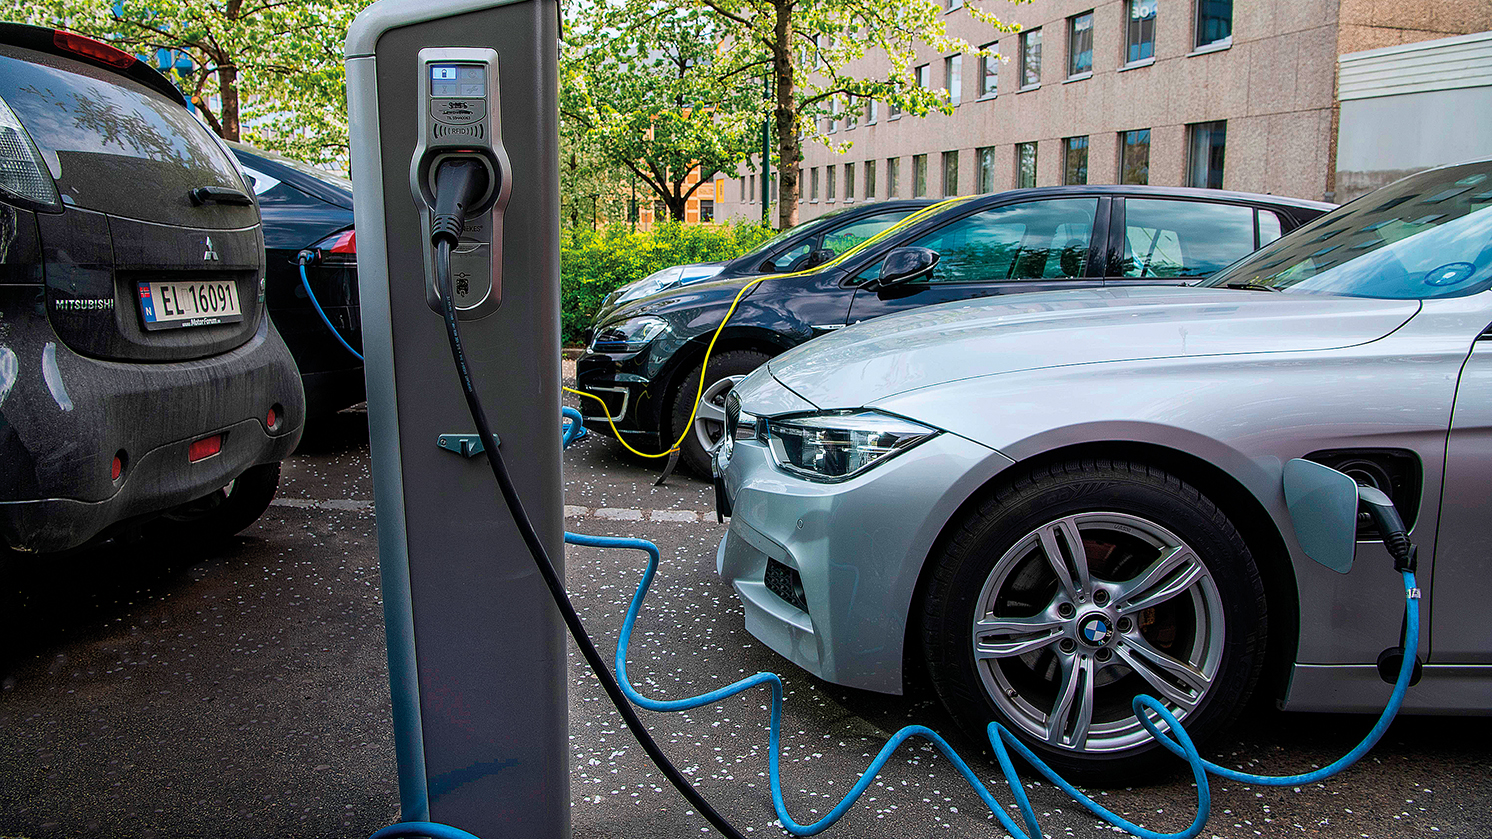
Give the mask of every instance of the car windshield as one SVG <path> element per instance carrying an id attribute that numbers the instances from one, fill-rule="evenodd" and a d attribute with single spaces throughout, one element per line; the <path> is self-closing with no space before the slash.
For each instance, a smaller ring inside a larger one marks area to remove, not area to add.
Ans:
<path id="1" fill-rule="evenodd" d="M 1492 286 L 1492 160 L 1433 170 L 1406 179 L 1357 200 L 1278 241 L 1198 284 L 1204 286 L 1393 299 L 1414 299 L 1470 295 Z"/>
<path id="2" fill-rule="evenodd" d="M 753 264 L 777 246 L 791 238 L 798 236 L 823 225 L 847 210 L 837 210 L 800 223 L 781 232 L 762 243 L 733 261 Z"/>

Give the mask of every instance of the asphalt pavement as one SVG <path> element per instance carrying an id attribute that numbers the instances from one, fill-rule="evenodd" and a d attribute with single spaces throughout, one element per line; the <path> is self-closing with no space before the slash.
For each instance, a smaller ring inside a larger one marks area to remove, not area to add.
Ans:
<path id="1" fill-rule="evenodd" d="M 184 545 L 163 527 L 132 546 L 109 545 L 58 561 L 11 555 L 0 562 L 0 837 L 362 837 L 397 819 L 397 799 L 365 414 L 354 409 L 312 433 L 287 463 L 278 500 L 256 525 L 224 546 Z M 925 696 L 891 697 L 844 689 L 811 679 L 746 633 L 740 603 L 714 572 L 714 551 L 726 527 L 714 521 L 712 488 L 683 474 L 653 487 L 658 468 L 594 433 L 565 454 L 567 527 L 578 532 L 650 538 L 662 549 L 663 563 L 634 639 L 629 668 L 640 691 L 660 699 L 692 695 L 762 670 L 776 671 L 786 680 L 782 770 L 788 809 L 803 823 L 819 818 L 839 800 L 890 734 L 912 721 L 946 732 L 1003 802 L 1012 800 L 978 743 L 961 738 L 935 701 Z M 1421 717 L 1400 719 L 1372 755 L 1339 779 L 1298 788 L 1268 789 L 1214 782 L 1214 817 L 1203 837 L 1486 837 L 1492 833 L 1492 719 Z M 647 761 L 572 647 L 570 678 L 572 824 L 575 837 L 680 837 L 712 834 Z M 779 836 L 767 784 L 767 694 L 764 688 L 693 712 L 641 715 L 676 763 L 748 835 Z M 1004 832 L 945 759 L 915 740 L 903 746 L 850 815 L 826 835 L 862 837 L 999 837 Z M 1354 745 L 1373 721 L 1360 716 L 1285 714 L 1258 707 L 1208 751 L 1221 762 L 1257 772 L 1299 772 L 1325 764 Z M 608 655 L 643 565 L 637 552 L 570 548 L 566 558 L 570 592 L 599 646 Z M 1157 830 L 1178 830 L 1191 821 L 1196 790 L 1179 763 L 1177 774 L 1143 787 L 1094 792 L 1105 806 Z M 1049 785 L 1027 777 L 1025 783 L 1048 836 L 1116 836 Z"/>

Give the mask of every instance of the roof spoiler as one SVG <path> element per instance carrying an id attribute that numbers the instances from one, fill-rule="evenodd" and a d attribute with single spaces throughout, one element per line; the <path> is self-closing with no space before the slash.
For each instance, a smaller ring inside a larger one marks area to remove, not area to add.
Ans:
<path id="1" fill-rule="evenodd" d="M 162 94 L 186 108 L 187 102 L 181 92 L 161 73 L 135 56 L 114 46 L 73 32 L 10 22 L 0 22 L 0 43 L 79 60 L 94 66 L 125 76 Z"/>

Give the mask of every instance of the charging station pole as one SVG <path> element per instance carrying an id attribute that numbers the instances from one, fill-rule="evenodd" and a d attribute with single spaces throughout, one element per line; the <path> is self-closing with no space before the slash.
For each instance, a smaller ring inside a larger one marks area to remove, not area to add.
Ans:
<path id="1" fill-rule="evenodd" d="M 564 556 L 560 449 L 557 118 L 558 0 L 381 0 L 360 13 L 347 35 L 346 57 L 360 298 L 375 499 L 403 821 L 439 821 L 482 836 L 569 837 L 567 674 L 563 624 L 482 458 L 450 355 L 430 265 L 430 171 L 443 157 L 481 157 L 496 175 L 493 208 L 468 219 L 451 259 L 459 318 L 472 369 L 518 491 L 551 558 Z"/>

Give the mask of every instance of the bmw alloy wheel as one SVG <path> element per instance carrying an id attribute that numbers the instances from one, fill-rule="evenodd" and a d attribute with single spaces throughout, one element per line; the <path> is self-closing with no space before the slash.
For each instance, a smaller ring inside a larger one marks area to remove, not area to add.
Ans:
<path id="1" fill-rule="evenodd" d="M 1165 527 L 1138 516 L 1111 512 L 1089 512 L 1061 517 L 1029 532 L 1000 557 L 989 574 L 978 597 L 972 639 L 976 670 L 991 701 L 1019 731 L 1056 749 L 1088 753 L 1108 753 L 1133 748 L 1151 740 L 1130 706 L 1136 693 L 1156 695 L 1182 721 L 1209 696 L 1224 656 L 1223 602 L 1211 573 L 1192 548 Z"/>

